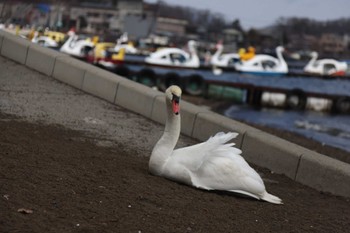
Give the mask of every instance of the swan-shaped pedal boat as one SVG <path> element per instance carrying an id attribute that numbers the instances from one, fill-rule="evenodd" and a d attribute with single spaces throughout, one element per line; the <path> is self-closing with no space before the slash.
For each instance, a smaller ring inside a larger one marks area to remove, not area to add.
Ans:
<path id="1" fill-rule="evenodd" d="M 346 62 L 336 61 L 338 60 L 328 58 L 326 59 L 321 59 L 317 60 L 318 56 L 318 52 L 313 52 L 310 54 L 311 58 L 307 65 L 304 68 L 304 72 L 306 73 L 322 75 L 339 76 L 344 76 L 347 70 L 348 66 Z"/>
<path id="2" fill-rule="evenodd" d="M 145 59 L 145 63 L 159 66 L 163 66 L 177 68 L 197 68 L 200 66 L 200 62 L 196 49 L 196 42 L 192 40 L 191 39 L 188 43 L 189 53 L 181 49 L 177 48 L 164 48 L 157 51 L 151 54 L 147 57 Z"/>
<path id="3" fill-rule="evenodd" d="M 276 52 L 277 58 L 274 57 L 266 54 L 258 54 L 246 61 L 242 61 L 238 63 L 235 63 L 235 67 L 237 71 L 239 71 L 243 73 L 248 73 L 262 75 L 283 75 L 288 73 L 288 68 L 287 64 L 284 59 L 282 53 L 285 49 L 281 46 L 276 47 Z"/>
<path id="4" fill-rule="evenodd" d="M 224 48 L 222 44 L 220 43 L 219 42 L 216 46 L 216 51 L 211 58 L 210 63 L 212 66 L 221 67 L 219 68 L 235 67 L 232 65 L 240 60 L 240 55 L 237 53 L 227 53 L 223 54 L 223 50 Z"/>
<path id="5" fill-rule="evenodd" d="M 128 33 L 126 32 L 124 32 L 117 41 L 117 42 L 114 48 L 115 52 L 119 52 L 122 49 L 124 49 L 124 52 L 127 54 L 137 54 L 138 52 L 138 51 L 129 40 L 128 37 Z"/>
<path id="6" fill-rule="evenodd" d="M 70 31 L 66 34 L 68 34 L 68 38 L 65 43 L 64 43 L 60 49 L 60 52 L 62 52 L 78 58 L 86 58 L 89 52 L 93 50 L 94 46 L 94 43 L 86 39 L 82 39 L 77 35 L 76 35 L 74 31 Z"/>
<path id="7" fill-rule="evenodd" d="M 35 33 L 34 31 L 34 35 L 31 41 L 32 42 L 40 45 L 41 46 L 51 48 L 58 48 L 59 46 L 59 45 L 56 41 L 51 38 L 47 36 L 41 35 L 36 31 Z"/>
<path id="8" fill-rule="evenodd" d="M 282 200 L 276 196 L 268 193 L 265 188 L 264 182 L 256 171 L 248 165 L 241 155 L 241 150 L 234 147 L 235 143 L 227 143 L 238 135 L 237 133 L 218 133 L 204 142 L 194 145 L 174 150 L 180 134 L 181 121 L 179 104 L 182 91 L 179 87 L 172 85 L 165 92 L 167 116 L 164 133 L 154 147 L 149 162 L 149 170 L 151 174 L 163 177 L 201 189 L 208 190 L 217 190 L 233 192 L 246 195 L 261 200 L 276 204 L 282 204 Z"/>

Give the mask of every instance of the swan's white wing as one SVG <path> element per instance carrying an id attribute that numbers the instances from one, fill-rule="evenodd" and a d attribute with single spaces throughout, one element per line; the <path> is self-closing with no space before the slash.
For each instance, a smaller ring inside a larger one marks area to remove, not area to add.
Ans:
<path id="1" fill-rule="evenodd" d="M 255 170 L 251 168 L 241 155 L 241 150 L 233 147 L 234 143 L 227 143 L 227 142 L 238 135 L 235 133 L 219 133 L 210 138 L 205 142 L 176 150 L 174 152 L 166 164 L 166 166 L 171 172 L 171 176 L 178 177 L 179 181 L 183 180 L 187 183 L 191 184 L 196 187 L 209 190 L 223 190 L 237 192 L 246 194 L 256 198 L 260 198 L 255 194 L 263 194 L 265 187 L 261 178 Z"/>
<path id="2" fill-rule="evenodd" d="M 222 156 L 218 157 L 211 157 L 202 163 L 202 164 L 198 170 L 192 173 L 192 182 L 195 187 L 211 190 L 223 190 L 242 193 L 258 198 L 259 198 L 259 194 L 263 194 L 265 190 L 264 184 L 261 178 L 255 170 L 250 167 L 242 157 L 225 157 Z"/>
<path id="3" fill-rule="evenodd" d="M 201 165 L 208 157 L 215 156 L 235 156 L 241 154 L 241 150 L 233 147 L 236 144 L 232 143 L 224 144 L 237 136 L 239 134 L 228 132 L 230 133 L 225 133 L 219 132 L 215 136 L 211 137 L 206 141 L 195 145 L 182 148 L 175 150 L 169 159 L 169 163 L 177 163 L 181 164 L 185 166 L 190 170 L 197 170 Z M 230 148 L 230 154 L 226 153 L 221 153 L 228 148 Z"/>

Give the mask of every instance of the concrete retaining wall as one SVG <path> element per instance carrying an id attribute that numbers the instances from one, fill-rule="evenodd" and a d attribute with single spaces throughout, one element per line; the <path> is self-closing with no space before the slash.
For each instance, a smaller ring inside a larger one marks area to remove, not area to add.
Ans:
<path id="1" fill-rule="evenodd" d="M 243 150 L 243 155 L 247 161 L 269 169 L 275 172 L 284 174 L 292 179 L 321 191 L 343 196 L 350 197 L 350 164 L 342 162 L 312 151 L 231 119 L 183 101 L 181 106 L 182 122 L 182 133 L 202 141 L 220 131 L 234 131 L 240 134 L 235 140 L 236 145 Z M 140 84 L 103 70 L 58 52 L 44 48 L 23 39 L 0 30 L 0 55 L 16 61 L 42 73 L 66 83 L 86 92 L 135 112 L 160 123 L 165 123 L 164 94 Z"/>

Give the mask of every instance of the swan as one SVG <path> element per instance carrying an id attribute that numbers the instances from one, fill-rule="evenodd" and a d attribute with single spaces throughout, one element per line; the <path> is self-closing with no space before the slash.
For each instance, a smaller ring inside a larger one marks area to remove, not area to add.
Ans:
<path id="1" fill-rule="evenodd" d="M 88 52 L 92 50 L 94 47 L 94 43 L 85 39 L 81 39 L 76 35 L 74 31 L 70 30 L 67 34 L 68 34 L 68 38 L 65 42 L 60 49 L 60 53 L 61 52 L 80 58 L 84 58 L 87 56 Z"/>
<path id="2" fill-rule="evenodd" d="M 235 64 L 235 67 L 238 71 L 246 73 L 265 74 L 273 74 L 277 75 L 284 74 L 288 73 L 288 66 L 283 57 L 282 53 L 285 49 L 281 46 L 277 46 L 279 47 L 276 47 L 276 52 L 277 58 L 274 57 L 269 55 L 263 54 L 258 54 L 246 61 L 242 61 L 238 63 Z"/>
<path id="3" fill-rule="evenodd" d="M 223 50 L 223 45 L 220 43 L 219 42 L 216 46 L 216 51 L 211 58 L 210 62 L 211 64 L 211 65 L 219 67 L 228 67 L 236 62 L 240 60 L 240 55 L 236 53 L 230 53 L 222 54 Z"/>
<path id="4" fill-rule="evenodd" d="M 188 53 L 181 49 L 177 48 L 164 48 L 157 51 L 153 53 L 149 56 L 145 58 L 145 62 L 149 64 L 158 65 L 164 66 L 179 67 L 198 68 L 200 65 L 199 57 L 198 57 L 196 49 L 196 42 L 192 40 L 191 39 L 188 43 L 189 53 Z"/>
<path id="5" fill-rule="evenodd" d="M 304 72 L 309 73 L 323 75 L 341 75 L 339 76 L 345 75 L 346 72 L 348 67 L 346 62 L 341 62 L 334 59 L 321 59 L 317 60 L 318 56 L 318 52 L 313 52 L 309 55 L 311 55 L 311 59 L 310 60 L 304 68 Z"/>
<path id="6" fill-rule="evenodd" d="M 40 45 L 40 46 L 53 48 L 57 48 L 59 47 L 58 43 L 54 40 L 47 36 L 41 36 L 40 37 L 39 32 L 35 31 L 34 34 L 33 39 L 32 37 L 31 42 L 35 43 Z"/>
<path id="7" fill-rule="evenodd" d="M 208 190 L 217 190 L 233 192 L 243 194 L 261 200 L 276 204 L 282 204 L 282 200 L 266 191 L 263 181 L 256 171 L 248 165 L 241 155 L 241 150 L 234 147 L 235 143 L 226 143 L 237 136 L 239 134 L 233 132 L 225 133 L 221 132 L 211 137 L 206 141 L 198 144 L 174 150 L 180 134 L 180 109 L 179 104 L 182 91 L 178 86 L 173 85 L 168 88 L 165 93 L 167 116 L 164 133 L 154 147 L 151 154 L 149 162 L 149 170 L 151 174 L 163 177 L 201 189 Z"/>
<path id="8" fill-rule="evenodd" d="M 126 54 L 137 54 L 138 52 L 138 51 L 133 45 L 131 42 L 127 42 L 129 41 L 127 32 L 126 32 L 121 35 L 121 36 L 117 41 L 117 43 L 114 48 L 115 51 L 118 52 L 122 49 L 124 49 Z"/>

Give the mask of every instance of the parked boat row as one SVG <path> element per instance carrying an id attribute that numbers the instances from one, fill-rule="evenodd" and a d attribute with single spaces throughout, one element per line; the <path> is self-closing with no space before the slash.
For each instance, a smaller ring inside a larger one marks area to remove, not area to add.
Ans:
<path id="1" fill-rule="evenodd" d="M 223 53 L 224 47 L 220 41 L 217 45 L 215 53 L 210 58 L 209 64 L 204 65 L 198 55 L 197 50 L 197 42 L 192 40 L 187 43 L 187 49 L 172 47 L 162 48 L 143 58 L 138 64 L 145 63 L 151 65 L 172 68 L 211 69 L 215 75 L 220 75 L 226 71 L 233 71 L 261 75 L 270 75 L 285 76 L 291 72 L 284 57 L 284 47 L 278 46 L 275 50 L 275 56 L 267 54 L 255 54 L 254 47 L 249 47 L 247 52 L 229 53 Z M 141 52 L 131 44 L 130 44 L 126 33 L 122 34 L 120 38 L 115 43 L 111 42 L 99 42 L 77 34 L 71 29 L 66 36 L 62 33 L 58 32 L 45 32 L 43 36 L 36 32 L 31 40 L 43 46 L 58 49 L 63 52 L 79 58 L 84 59 L 109 69 L 113 69 L 122 62 L 129 63 L 127 62 L 136 63 L 132 61 L 125 60 L 125 56 L 121 55 L 115 55 L 122 49 L 124 54 L 138 54 Z M 310 61 L 302 69 L 298 74 L 299 75 L 338 76 L 346 76 L 349 69 L 348 63 L 331 59 L 317 59 L 318 55 L 317 52 L 312 52 Z"/>
<path id="2" fill-rule="evenodd" d="M 128 42 L 127 34 L 123 34 L 116 42 L 99 42 L 95 39 L 78 35 L 74 31 L 70 31 L 63 41 L 55 41 L 61 46 L 55 49 L 112 71 L 118 74 L 149 86 L 164 90 L 170 85 L 175 84 L 180 85 L 187 94 L 220 97 L 234 97 L 236 101 L 258 106 L 262 104 L 278 107 L 292 108 L 302 110 L 314 105 L 313 109 L 345 113 L 350 113 L 350 94 L 339 89 L 339 83 L 330 82 L 326 80 L 321 82 L 317 77 L 301 78 L 291 77 L 284 55 L 285 51 L 281 45 L 276 48 L 275 55 L 249 53 L 227 54 L 222 54 L 223 45 L 217 45 L 218 51 L 213 55 L 209 65 L 205 66 L 200 60 L 197 51 L 197 44 L 194 40 L 188 42 L 187 49 L 173 48 L 163 48 L 147 56 L 136 55 L 140 52 Z M 330 61 L 320 62 L 314 58 L 304 67 L 317 67 L 317 65 L 324 65 Z M 350 81 L 344 80 L 343 86 L 350 85 Z M 32 40 L 35 44 L 40 37 L 36 34 L 36 39 Z M 236 72 L 222 72 L 228 70 Z M 277 74 L 282 77 L 276 79 Z M 48 45 L 42 42 L 42 46 Z M 339 68 L 344 69 L 342 64 Z M 221 73 L 216 71 L 221 69 Z M 256 75 L 266 75 L 261 77 Z M 217 93 L 212 95 L 213 91 Z"/>

